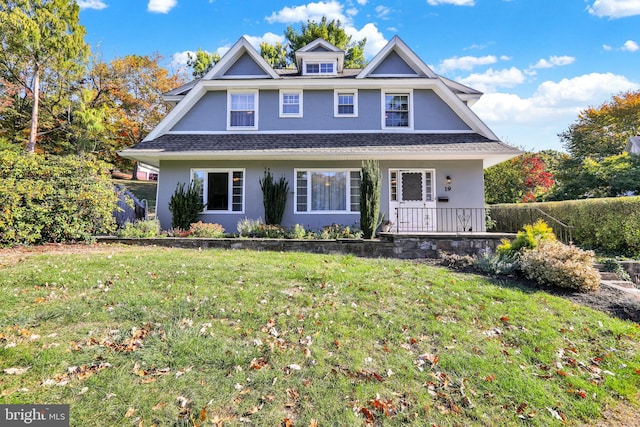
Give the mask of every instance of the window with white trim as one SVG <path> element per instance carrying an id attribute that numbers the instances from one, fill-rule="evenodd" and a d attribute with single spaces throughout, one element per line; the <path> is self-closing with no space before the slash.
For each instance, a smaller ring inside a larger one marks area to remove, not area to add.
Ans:
<path id="1" fill-rule="evenodd" d="M 358 94 L 357 90 L 334 90 L 334 97 L 335 100 L 334 105 L 334 117 L 357 117 L 358 113 L 358 109 L 357 102 Z"/>
<path id="2" fill-rule="evenodd" d="M 333 169 L 329 170 L 311 169 L 296 169 L 295 195 L 296 207 L 296 213 L 331 212 L 340 212 L 344 213 L 359 212 L 360 194 L 360 169 Z"/>
<path id="3" fill-rule="evenodd" d="M 228 129 L 257 129 L 258 99 L 258 91 L 244 92 L 230 92 L 228 94 Z"/>
<path id="4" fill-rule="evenodd" d="M 280 117 L 303 117 L 303 105 L 302 103 L 303 99 L 303 95 L 302 90 L 289 90 L 285 91 L 281 90 L 280 93 Z"/>
<path id="5" fill-rule="evenodd" d="M 303 75 L 336 75 L 336 66 L 335 62 L 306 62 L 305 60 L 303 67 Z"/>
<path id="6" fill-rule="evenodd" d="M 412 128 L 412 113 L 411 108 L 412 104 L 411 93 L 387 93 L 383 92 L 383 107 L 384 115 L 382 125 L 382 127 L 387 129 L 400 128 Z"/>
<path id="7" fill-rule="evenodd" d="M 192 172 L 192 179 L 198 186 L 204 205 L 204 212 L 229 213 L 244 213 L 244 195 L 245 191 L 244 182 L 244 177 L 245 173 L 244 169 L 231 170 L 229 169 L 194 169 Z"/>

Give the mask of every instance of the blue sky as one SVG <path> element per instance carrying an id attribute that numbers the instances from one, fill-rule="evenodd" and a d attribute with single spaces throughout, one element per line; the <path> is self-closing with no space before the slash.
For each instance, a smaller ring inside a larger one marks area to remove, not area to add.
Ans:
<path id="1" fill-rule="evenodd" d="M 124 55 L 158 53 L 164 57 L 165 65 L 175 71 L 183 68 L 188 51 L 204 50 L 223 54 L 240 36 L 245 36 L 257 47 L 261 41 L 283 41 L 284 30 L 290 25 L 297 29 L 308 20 L 318 20 L 323 16 L 340 21 L 355 41 L 367 37 L 367 57 L 371 59 L 396 33 L 437 73 L 482 91 L 485 95 L 472 108 L 504 142 L 533 151 L 548 149 L 564 150 L 557 135 L 575 122 L 580 111 L 590 106 L 598 106 L 620 92 L 640 89 L 640 0 L 329 0 L 305 2 L 301 0 L 238 1 L 234 0 L 79 0 L 81 23 L 86 27 L 88 44 L 106 61 Z"/>

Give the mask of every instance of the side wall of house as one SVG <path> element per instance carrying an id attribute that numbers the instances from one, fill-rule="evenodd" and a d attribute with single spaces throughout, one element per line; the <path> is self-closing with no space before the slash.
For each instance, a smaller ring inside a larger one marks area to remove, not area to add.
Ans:
<path id="1" fill-rule="evenodd" d="M 290 191 L 283 221 L 284 227 L 302 223 L 306 228 L 319 229 L 333 223 L 350 226 L 359 224 L 359 212 L 332 214 L 306 213 L 294 213 L 295 169 L 358 169 L 362 166 L 360 161 L 166 161 L 161 161 L 156 214 L 163 229 L 169 229 L 171 225 L 171 214 L 168 208 L 169 201 L 178 183 L 187 183 L 191 178 L 191 169 L 241 169 L 245 170 L 244 181 L 244 213 L 206 213 L 201 215 L 201 221 L 220 223 L 228 233 L 236 233 L 238 221 L 245 218 L 256 219 L 265 217 L 259 180 L 263 177 L 264 170 L 268 167 L 277 180 L 282 175 L 288 180 Z M 389 219 L 389 169 L 435 169 L 435 198 L 447 198 L 448 202 L 437 202 L 437 208 L 480 208 L 484 207 L 483 169 L 481 160 L 470 160 L 466 161 L 380 161 L 382 176 L 381 211 Z M 447 175 L 453 180 L 448 189 L 445 183 Z"/>

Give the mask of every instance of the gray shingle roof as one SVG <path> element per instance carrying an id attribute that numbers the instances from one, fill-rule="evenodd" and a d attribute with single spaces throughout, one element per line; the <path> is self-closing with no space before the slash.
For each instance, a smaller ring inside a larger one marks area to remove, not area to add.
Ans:
<path id="1" fill-rule="evenodd" d="M 239 151 L 248 152 L 293 151 L 301 153 L 328 152 L 365 152 L 369 151 L 382 152 L 477 152 L 503 154 L 520 153 L 517 149 L 499 141 L 489 139 L 476 133 L 329 133 L 299 134 L 165 134 L 154 140 L 141 142 L 127 151 L 145 151 L 150 150 L 170 153 L 183 152 L 214 152 L 219 151 L 230 152 Z"/>

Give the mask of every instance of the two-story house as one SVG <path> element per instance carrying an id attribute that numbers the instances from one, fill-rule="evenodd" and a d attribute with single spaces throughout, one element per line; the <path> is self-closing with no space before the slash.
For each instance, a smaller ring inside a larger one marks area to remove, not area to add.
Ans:
<path id="1" fill-rule="evenodd" d="M 202 185 L 203 208 L 202 221 L 220 223 L 228 232 L 235 232 L 238 221 L 244 218 L 265 218 L 259 181 L 268 167 L 276 179 L 285 176 L 291 189 L 282 225 L 302 224 L 307 228 L 317 229 L 333 223 L 351 225 L 359 222 L 359 187 L 362 159 L 379 159 L 383 180 L 380 209 L 399 231 L 482 231 L 484 222 L 471 228 L 464 210 L 483 209 L 483 169 L 518 155 L 520 151 L 500 141 L 469 107 L 481 96 L 480 92 L 435 74 L 397 35 L 362 69 L 344 69 L 345 52 L 320 38 L 296 51 L 296 69 L 273 69 L 245 39 L 241 38 L 202 79 L 191 82 L 166 94 L 165 99 L 175 103 L 175 107 L 142 142 L 121 152 L 121 156 L 160 167 L 156 214 L 165 230 L 172 224 L 168 203 L 178 184 L 198 180 Z"/>

